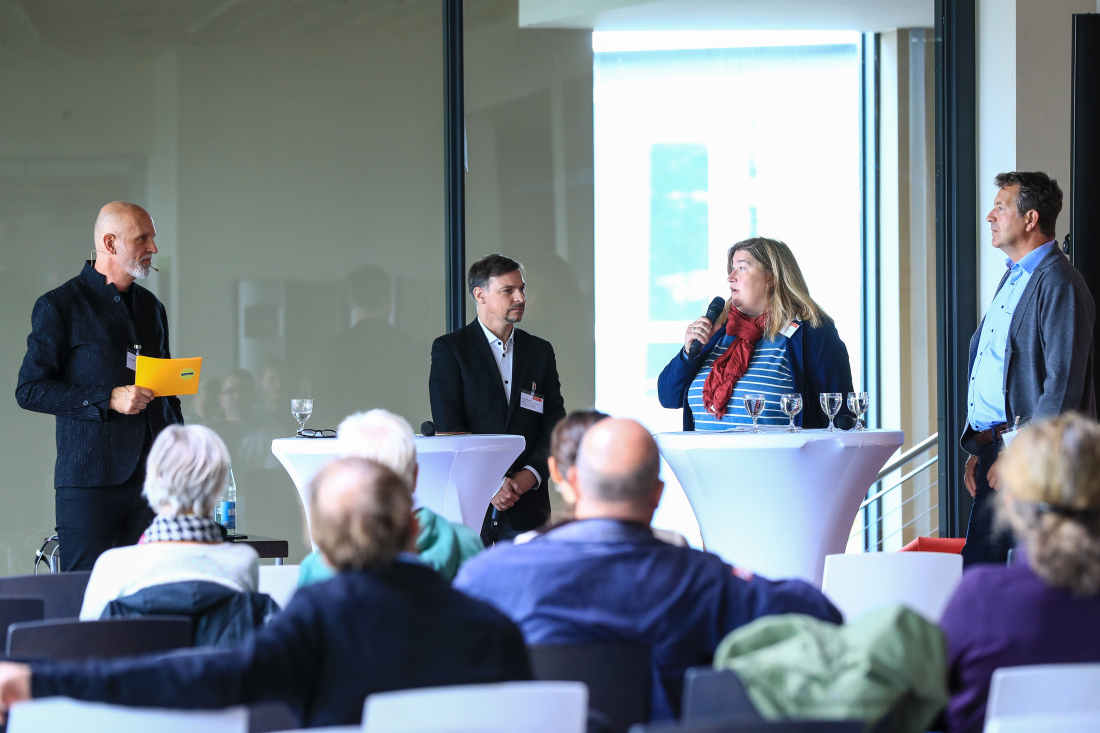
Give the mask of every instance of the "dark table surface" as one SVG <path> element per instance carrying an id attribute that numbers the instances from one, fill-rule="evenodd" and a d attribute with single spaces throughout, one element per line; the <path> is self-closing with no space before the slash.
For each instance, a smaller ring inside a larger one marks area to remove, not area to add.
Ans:
<path id="1" fill-rule="evenodd" d="M 246 532 L 247 538 L 229 538 L 229 541 L 248 545 L 252 547 L 256 550 L 260 558 L 273 558 L 280 559 L 288 557 L 289 553 L 288 541 L 258 535 Z"/>

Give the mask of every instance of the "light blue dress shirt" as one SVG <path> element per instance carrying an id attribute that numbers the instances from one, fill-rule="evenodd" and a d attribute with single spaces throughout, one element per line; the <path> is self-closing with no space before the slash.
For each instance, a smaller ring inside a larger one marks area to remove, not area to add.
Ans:
<path id="1" fill-rule="evenodd" d="M 1008 278 L 996 294 L 985 317 L 968 388 L 968 412 L 970 425 L 976 430 L 985 430 L 995 425 L 1009 421 L 1005 411 L 1004 380 L 1005 357 L 1008 333 L 1014 311 L 1031 276 L 1039 263 L 1055 245 L 1055 241 L 1051 240 L 1032 251 L 1015 263 L 1010 258 L 1006 258 L 1006 265 L 1009 269 Z"/>

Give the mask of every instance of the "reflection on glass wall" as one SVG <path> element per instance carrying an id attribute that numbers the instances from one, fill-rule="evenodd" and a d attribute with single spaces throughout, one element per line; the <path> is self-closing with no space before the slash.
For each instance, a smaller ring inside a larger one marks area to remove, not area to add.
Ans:
<path id="1" fill-rule="evenodd" d="M 20 103 L 0 105 L 0 362 L 10 388 L 0 402 L 0 464 L 5 472 L 0 519 L 0 573 L 30 572 L 33 552 L 53 529 L 53 417 L 20 411 L 13 394 L 35 298 L 77 274 L 90 253 L 95 215 L 105 202 L 126 198 L 148 208 L 157 226 L 157 272 L 144 282 L 167 307 L 173 356 L 204 357 L 200 394 L 184 399 L 185 418 L 213 426 L 231 448 L 239 490 L 238 523 L 245 532 L 290 539 L 292 563 L 306 551 L 299 496 L 270 452 L 271 439 L 293 435 L 290 398 L 313 397 L 316 405 L 307 427 L 333 427 L 351 411 L 384 406 L 419 424 L 428 409 L 426 390 L 430 341 L 444 329 L 441 14 L 436 0 L 389 3 L 161 3 L 143 10 L 121 0 L 92 3 L 24 4 L 25 41 L 0 48 L 0 97 Z"/>
<path id="2" fill-rule="evenodd" d="M 590 407 L 594 401 L 593 372 L 594 353 L 593 328 L 592 48 L 590 31 L 519 29 L 516 0 L 465 0 L 465 75 L 468 170 L 466 181 L 467 264 L 495 251 L 511 256 L 525 265 L 529 301 L 520 327 L 551 342 L 555 350 L 565 406 L 569 410 Z M 475 318 L 473 301 L 467 298 L 467 322 Z"/>

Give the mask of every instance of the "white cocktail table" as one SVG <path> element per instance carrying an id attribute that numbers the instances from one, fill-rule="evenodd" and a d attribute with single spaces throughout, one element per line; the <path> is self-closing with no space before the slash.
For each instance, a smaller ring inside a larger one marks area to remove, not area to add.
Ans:
<path id="1" fill-rule="evenodd" d="M 904 434 L 899 430 L 837 431 L 808 430 L 797 433 L 765 432 L 673 432 L 654 435 L 661 453 L 680 482 L 696 516 L 705 547 L 732 564 L 774 579 L 796 577 L 820 586 L 826 554 L 843 553 L 860 503 L 886 461 L 903 444 Z"/>
<path id="2" fill-rule="evenodd" d="M 418 504 L 428 508 L 452 522 L 461 523 L 480 534 L 486 509 L 492 497 L 500 487 L 504 474 L 525 448 L 523 436 L 503 435 L 454 435 L 426 437 L 417 436 L 415 442 L 419 468 L 415 499 Z M 340 454 L 338 439 L 283 438 L 272 441 L 272 452 L 288 472 L 298 491 L 309 521 L 309 500 L 306 492 L 310 481 L 322 466 Z"/>

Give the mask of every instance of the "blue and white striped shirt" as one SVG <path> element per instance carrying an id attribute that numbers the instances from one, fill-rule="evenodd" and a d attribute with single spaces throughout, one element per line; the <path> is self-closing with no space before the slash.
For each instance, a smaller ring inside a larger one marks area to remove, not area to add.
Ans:
<path id="1" fill-rule="evenodd" d="M 787 357 L 787 337 L 779 333 L 774 339 L 762 339 L 757 342 L 747 370 L 736 384 L 724 417 L 721 421 L 705 410 L 702 396 L 704 384 L 711 371 L 714 361 L 725 352 L 734 340 L 733 336 L 723 335 L 708 356 L 688 391 L 688 404 L 692 412 L 696 430 L 722 430 L 739 425 L 751 425 L 752 421 L 744 407 L 744 395 L 751 393 L 765 394 L 765 408 L 758 420 L 758 425 L 787 425 L 790 421 L 780 406 L 780 395 L 796 391 Z"/>

